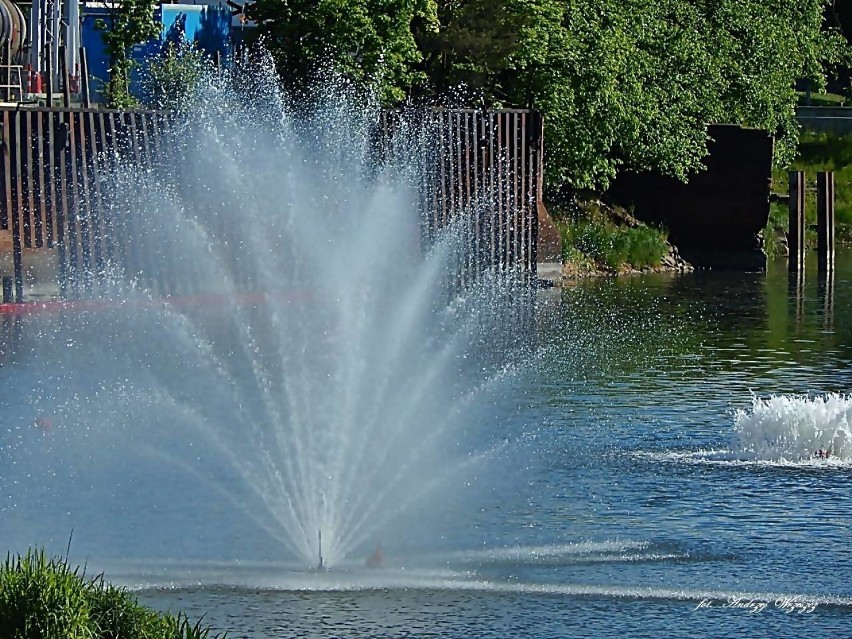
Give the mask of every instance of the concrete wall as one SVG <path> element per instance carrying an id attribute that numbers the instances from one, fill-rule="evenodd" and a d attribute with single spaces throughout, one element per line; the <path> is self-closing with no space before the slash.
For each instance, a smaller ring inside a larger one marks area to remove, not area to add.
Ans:
<path id="1" fill-rule="evenodd" d="M 767 261 L 760 247 L 758 233 L 768 222 L 773 139 L 767 132 L 730 125 L 714 125 L 709 127 L 709 156 L 704 160 L 708 170 L 695 175 L 685 184 L 673 178 L 651 173 L 628 173 L 620 176 L 610 191 L 611 197 L 618 203 L 632 208 L 636 217 L 643 221 L 662 225 L 669 230 L 672 243 L 676 245 L 683 257 L 697 267 L 742 270 L 764 270 Z"/>

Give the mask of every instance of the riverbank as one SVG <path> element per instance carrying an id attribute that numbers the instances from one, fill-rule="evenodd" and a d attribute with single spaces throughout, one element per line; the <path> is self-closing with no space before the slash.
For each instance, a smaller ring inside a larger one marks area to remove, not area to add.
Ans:
<path id="1" fill-rule="evenodd" d="M 765 251 L 770 256 L 787 254 L 786 234 L 788 229 L 788 198 L 789 184 L 788 171 L 804 171 L 807 185 L 806 202 L 807 246 L 816 248 L 816 173 L 820 171 L 833 171 L 835 179 L 835 208 L 836 240 L 839 245 L 852 246 L 852 135 L 842 135 L 822 133 L 803 133 L 799 143 L 797 157 L 788 169 L 774 169 L 772 176 L 772 194 L 769 220 L 763 234 Z"/>
<path id="2" fill-rule="evenodd" d="M 586 277 L 602 277 L 667 272 L 691 272 L 694 267 L 681 257 L 676 247 L 669 242 L 666 230 L 643 224 L 626 209 L 607 203 L 598 197 L 588 195 L 554 205 L 549 210 L 562 239 L 562 262 L 556 286 L 561 282 Z M 551 279 L 554 274 L 550 268 Z"/>

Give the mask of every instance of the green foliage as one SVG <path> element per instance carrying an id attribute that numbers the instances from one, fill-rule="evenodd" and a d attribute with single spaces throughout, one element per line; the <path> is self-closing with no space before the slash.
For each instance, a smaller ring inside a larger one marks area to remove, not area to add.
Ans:
<path id="1" fill-rule="evenodd" d="M 632 227 L 620 226 L 609 220 L 596 216 L 573 215 L 568 218 L 555 220 L 563 241 L 563 262 L 576 262 L 584 257 L 612 271 L 616 271 L 626 266 L 638 269 L 658 266 L 668 252 L 667 235 L 665 231 L 642 225 Z"/>
<path id="2" fill-rule="evenodd" d="M 793 110 L 796 100 L 794 85 L 797 78 L 809 77 L 820 87 L 823 83 L 822 65 L 842 59 L 845 45 L 835 32 L 821 30 L 823 0 L 628 0 L 524 0 L 529 16 L 517 50 L 512 55 L 511 82 L 506 82 L 508 98 L 515 104 L 541 109 L 547 118 L 548 183 L 556 185 L 567 183 L 580 188 L 605 187 L 620 168 L 653 169 L 684 179 L 701 168 L 706 151 L 706 123 L 729 122 L 767 129 L 777 135 L 776 160 L 780 166 L 791 159 L 797 137 Z"/>
<path id="3" fill-rule="evenodd" d="M 135 106 L 136 102 L 129 92 L 129 74 L 135 64 L 129 54 L 132 46 L 151 40 L 160 34 L 161 25 L 154 19 L 155 0 L 113 0 L 107 2 L 108 18 L 95 20 L 95 28 L 101 32 L 101 36 L 110 59 L 109 78 L 106 91 L 107 106 L 111 108 L 124 108 Z"/>
<path id="4" fill-rule="evenodd" d="M 796 93 L 799 105 L 822 106 L 842 106 L 849 101 L 850 97 L 834 93 L 812 93 L 808 94 L 798 90 Z"/>
<path id="5" fill-rule="evenodd" d="M 30 552 L 23 556 L 8 556 L 0 568 L 0 636 L 10 639 L 178 639 L 207 639 L 210 630 L 201 626 L 200 621 L 194 624 L 181 614 L 176 617 L 155 612 L 140 605 L 125 590 L 106 583 L 102 577 L 88 579 L 76 568 L 72 569 L 64 558 L 47 558 L 43 551 Z"/>
<path id="6" fill-rule="evenodd" d="M 797 155 L 789 166 L 789 170 L 805 170 L 806 181 L 809 186 L 806 196 L 806 214 L 809 224 L 815 224 L 816 200 L 815 188 L 817 171 L 833 171 L 835 178 L 835 205 L 836 239 L 845 244 L 852 244 L 852 135 L 839 135 L 806 133 L 801 136 Z M 768 244 L 771 239 L 783 237 L 788 225 L 787 205 L 775 203 L 770 210 L 770 220 L 764 233 Z M 788 169 L 780 168 L 773 171 L 772 184 L 772 191 L 776 193 L 788 193 Z"/>
<path id="7" fill-rule="evenodd" d="M 401 100 L 423 78 L 416 68 L 421 59 L 411 28 L 413 20 L 429 23 L 430 16 L 428 4 L 421 0 L 258 0 L 250 9 L 250 16 L 260 23 L 259 31 L 276 62 L 282 81 L 293 91 L 299 93 L 312 86 L 318 72 L 330 63 L 334 70 L 358 83 L 373 87 L 385 103 Z"/>
<path id="8" fill-rule="evenodd" d="M 525 25 L 524 6 L 515 0 L 468 0 L 462 3 L 455 0 L 436 0 L 429 3 L 429 21 L 420 20 L 413 25 L 416 42 L 423 56 L 420 66 L 430 82 L 427 90 L 442 95 L 462 93 L 466 98 L 475 102 L 493 98 L 499 100 L 502 95 L 501 76 L 510 66 L 510 57 L 519 47 L 519 35 Z"/>
<path id="9" fill-rule="evenodd" d="M 286 84 L 294 91 L 310 92 L 311 78 L 330 61 L 335 70 L 361 85 L 376 87 L 385 104 L 407 99 L 434 101 L 453 95 L 472 105 L 534 108 L 545 114 L 547 185 L 554 190 L 565 184 L 578 188 L 605 188 L 621 169 L 655 170 L 684 179 L 700 169 L 707 150 L 707 123 L 726 122 L 767 129 L 776 135 L 776 161 L 780 167 L 792 159 L 798 135 L 794 117 L 796 80 L 809 79 L 815 90 L 823 89 L 826 69 L 849 58 L 847 44 L 837 31 L 823 25 L 823 12 L 828 0 L 259 0 L 250 10 Z"/>
<path id="10" fill-rule="evenodd" d="M 190 43 L 184 42 L 176 46 L 169 44 L 165 47 L 161 55 L 148 59 L 145 77 L 143 81 L 150 105 L 163 109 L 180 109 L 191 104 L 198 88 L 209 70 L 210 64 L 201 50 Z"/>

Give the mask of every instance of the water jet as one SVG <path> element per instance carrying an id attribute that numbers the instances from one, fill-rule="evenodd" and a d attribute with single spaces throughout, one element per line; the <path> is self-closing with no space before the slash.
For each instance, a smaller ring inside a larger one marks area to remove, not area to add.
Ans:
<path id="1" fill-rule="evenodd" d="M 394 149 L 380 165 L 373 154 L 378 110 L 339 91 L 309 111 L 288 103 L 268 80 L 238 91 L 228 82 L 206 84 L 193 111 L 176 115 L 161 138 L 162 160 L 145 167 L 120 163 L 100 183 L 102 196 L 111 203 L 109 228 L 124 229 L 133 240 L 99 274 L 69 270 L 69 277 L 98 278 L 95 300 L 75 301 L 19 317 L 39 339 L 22 380 L 39 379 L 36 391 L 9 390 L 27 399 L 21 409 L 27 422 L 42 414 L 52 423 L 55 449 L 39 458 L 73 489 L 75 476 L 85 472 L 98 477 L 97 513 L 90 530 L 77 536 L 104 550 L 98 520 L 128 521 L 123 509 L 158 513 L 110 533 L 144 537 L 149 553 L 191 553 L 161 531 L 169 530 L 168 508 L 156 502 L 160 482 L 173 481 L 201 513 L 225 507 L 240 513 L 227 527 L 266 540 L 252 545 L 272 557 L 284 552 L 305 566 L 325 570 L 352 556 L 365 556 L 377 532 L 402 523 L 425 536 L 434 517 L 424 505 L 447 481 L 464 485 L 469 475 L 481 475 L 499 442 L 479 426 L 492 418 L 502 385 L 512 378 L 529 349 L 532 305 L 529 272 L 470 260 L 471 221 L 487 216 L 486 198 L 470 204 L 469 218 L 447 219 L 422 242 L 421 188 L 435 166 L 429 128 L 401 120 Z M 220 553 L 237 558 L 245 550 L 232 542 Z M 161 297 L 166 285 L 177 274 L 178 292 Z"/>

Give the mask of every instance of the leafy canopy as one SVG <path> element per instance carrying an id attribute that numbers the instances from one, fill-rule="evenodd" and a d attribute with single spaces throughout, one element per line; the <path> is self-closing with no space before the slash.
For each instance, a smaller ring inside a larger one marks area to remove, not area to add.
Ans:
<path id="1" fill-rule="evenodd" d="M 453 93 L 472 105 L 530 107 L 545 114 L 548 182 L 551 187 L 567 184 L 579 188 L 603 188 L 622 168 L 655 169 L 684 179 L 701 168 L 707 145 L 706 124 L 726 122 L 767 129 L 777 136 L 776 159 L 780 166 L 792 160 L 798 133 L 794 117 L 796 80 L 808 78 L 818 87 L 823 86 L 827 69 L 849 59 L 847 45 L 837 31 L 822 24 L 828 0 L 257 0 L 251 11 L 275 59 L 282 79 L 294 92 L 311 85 L 307 80 L 330 61 L 335 70 L 362 84 L 374 87 L 387 105 L 404 100 L 435 101 Z"/>

